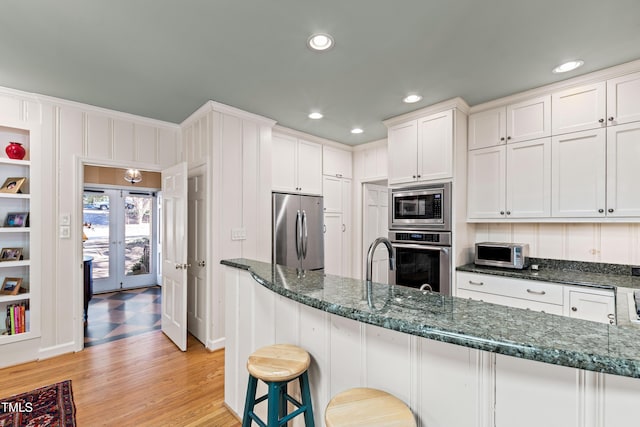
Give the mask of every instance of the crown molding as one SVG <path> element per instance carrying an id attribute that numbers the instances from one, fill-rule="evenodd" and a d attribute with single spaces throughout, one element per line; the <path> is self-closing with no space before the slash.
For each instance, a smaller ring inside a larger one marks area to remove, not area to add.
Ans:
<path id="1" fill-rule="evenodd" d="M 385 147 L 387 146 L 387 140 L 388 139 L 384 138 L 382 139 L 358 145 L 353 147 L 353 151 L 355 152 L 364 151 L 372 148 Z"/>
<path id="2" fill-rule="evenodd" d="M 194 122 L 211 112 L 218 112 L 249 120 L 260 123 L 271 128 L 278 122 L 272 119 L 252 113 L 224 104 L 211 100 L 209 100 L 183 121 L 180 125 L 182 127 L 190 126 Z"/>
<path id="3" fill-rule="evenodd" d="M 276 133 L 289 136 L 291 137 L 303 139 L 307 141 L 318 143 L 318 144 L 330 146 L 347 151 L 353 151 L 353 146 L 348 145 L 324 138 L 293 129 L 278 125 L 273 127 L 273 132 Z"/>
<path id="4" fill-rule="evenodd" d="M 457 109 L 466 114 L 469 112 L 469 106 L 461 97 L 456 97 L 451 99 L 444 101 L 416 110 L 397 116 L 396 116 L 383 120 L 383 123 L 388 127 L 394 126 L 394 125 L 412 120 L 414 120 L 427 115 L 437 113 L 451 109 Z"/>

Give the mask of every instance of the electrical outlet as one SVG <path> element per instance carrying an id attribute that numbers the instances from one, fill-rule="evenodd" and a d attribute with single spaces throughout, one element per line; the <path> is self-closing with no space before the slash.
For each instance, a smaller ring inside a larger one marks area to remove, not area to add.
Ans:
<path id="1" fill-rule="evenodd" d="M 234 240 L 246 240 L 246 229 L 242 228 L 233 228 L 231 231 L 231 239 Z"/>
<path id="2" fill-rule="evenodd" d="M 71 237 L 70 228 L 69 226 L 63 225 L 59 227 L 59 237 L 64 239 L 68 239 Z"/>

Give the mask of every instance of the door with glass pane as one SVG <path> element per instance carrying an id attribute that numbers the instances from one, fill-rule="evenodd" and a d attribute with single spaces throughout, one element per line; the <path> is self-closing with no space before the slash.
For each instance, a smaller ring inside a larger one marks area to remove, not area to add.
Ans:
<path id="1" fill-rule="evenodd" d="M 157 284 L 156 268 L 157 270 L 155 237 L 157 204 L 155 193 L 149 192 L 107 188 L 86 188 L 83 197 L 83 238 L 84 256 L 92 257 L 93 285 L 93 293 L 106 292 L 120 289 L 153 285 Z"/>

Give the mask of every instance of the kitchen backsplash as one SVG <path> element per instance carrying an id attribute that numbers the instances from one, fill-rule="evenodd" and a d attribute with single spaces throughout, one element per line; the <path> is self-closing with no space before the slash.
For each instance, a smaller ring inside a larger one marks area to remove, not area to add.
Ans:
<path id="1" fill-rule="evenodd" d="M 621 264 L 640 265 L 640 224 L 598 224 L 582 223 L 549 224 L 541 223 L 535 224 L 513 223 L 509 224 L 492 223 L 488 224 L 475 224 L 475 242 L 487 241 L 528 243 L 530 247 L 530 257 Z"/>

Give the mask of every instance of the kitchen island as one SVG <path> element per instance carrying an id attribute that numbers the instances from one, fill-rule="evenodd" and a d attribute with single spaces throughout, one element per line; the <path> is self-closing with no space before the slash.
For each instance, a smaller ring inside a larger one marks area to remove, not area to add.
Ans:
<path id="1" fill-rule="evenodd" d="M 241 413 L 247 376 L 244 366 L 248 355 L 259 347 L 279 342 L 297 344 L 308 350 L 313 359 L 310 376 L 317 423 L 322 426 L 322 412 L 331 396 L 349 387 L 370 386 L 388 391 L 406 402 L 417 417 L 420 426 L 539 426 L 626 425 L 634 419 L 631 409 L 640 396 L 640 330 L 632 327 L 614 326 L 425 292 L 399 286 L 390 286 L 312 272 L 301 275 L 294 269 L 245 259 L 225 261 L 226 325 L 225 402 L 237 413 Z"/>

